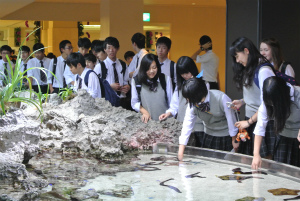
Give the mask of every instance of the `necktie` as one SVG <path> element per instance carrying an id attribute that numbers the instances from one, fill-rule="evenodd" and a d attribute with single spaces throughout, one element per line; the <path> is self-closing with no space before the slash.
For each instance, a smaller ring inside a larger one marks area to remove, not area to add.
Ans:
<path id="1" fill-rule="evenodd" d="M 163 63 L 159 64 L 162 66 L 165 64 Z"/>
<path id="2" fill-rule="evenodd" d="M 23 64 L 24 66 L 24 71 L 23 72 L 27 70 L 27 64 Z M 23 82 L 27 82 L 27 79 L 25 78 L 23 78 Z M 26 71 L 23 75 L 23 76 L 27 76 L 27 72 Z"/>
<path id="3" fill-rule="evenodd" d="M 67 85 L 66 86 L 66 81 L 64 75 L 63 76 L 63 87 L 64 89 Z M 66 64 L 66 60 L 62 61 L 64 62 L 64 70 L 65 72 Z M 80 79 L 81 79 L 81 78 L 80 77 Z"/>
<path id="4" fill-rule="evenodd" d="M 138 56 L 137 59 L 136 68 L 138 68 L 139 58 Z"/>
<path id="5" fill-rule="evenodd" d="M 198 104 L 195 105 L 197 109 L 198 109 L 202 112 L 209 112 L 210 110 L 210 106 L 209 102 L 207 102 Z"/>
<path id="6" fill-rule="evenodd" d="M 119 80 L 117 71 L 116 67 L 116 63 L 114 63 L 112 64 L 114 69 L 114 73 L 115 83 L 119 83 Z M 122 93 L 119 91 L 117 91 L 117 94 L 119 95 Z"/>
<path id="7" fill-rule="evenodd" d="M 9 76 L 8 75 L 7 63 L 4 63 L 4 68 L 5 66 L 4 71 L 5 76 Z"/>
<path id="8" fill-rule="evenodd" d="M 79 79 L 78 83 L 79 81 L 78 88 L 79 89 L 83 88 L 82 87 L 82 78 L 78 77 L 78 81 Z"/>
<path id="9" fill-rule="evenodd" d="M 42 82 L 46 82 L 46 75 L 44 71 L 43 73 L 44 65 L 43 67 L 43 62 L 41 59 L 40 64 L 41 62 L 41 67 L 42 69 L 40 71 L 40 78 Z"/>

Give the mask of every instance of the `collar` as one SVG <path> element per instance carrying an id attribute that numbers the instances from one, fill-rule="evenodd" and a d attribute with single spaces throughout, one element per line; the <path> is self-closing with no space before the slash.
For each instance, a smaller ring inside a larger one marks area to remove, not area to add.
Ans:
<path id="1" fill-rule="evenodd" d="M 88 68 L 86 66 L 81 75 L 78 74 L 78 75 L 82 80 L 85 76 L 87 71 L 91 69 Z"/>
<path id="2" fill-rule="evenodd" d="M 147 50 L 143 49 L 141 49 L 138 53 L 137 55 L 139 59 L 142 54 L 147 54 L 148 53 Z"/>
<path id="3" fill-rule="evenodd" d="M 108 56 L 105 60 L 111 67 L 113 63 L 119 64 L 117 63 L 119 62 L 117 58 L 116 61 L 112 61 Z"/>

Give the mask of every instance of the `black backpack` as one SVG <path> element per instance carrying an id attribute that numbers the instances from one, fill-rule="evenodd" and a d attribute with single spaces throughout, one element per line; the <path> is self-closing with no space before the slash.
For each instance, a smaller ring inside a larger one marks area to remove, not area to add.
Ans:
<path id="1" fill-rule="evenodd" d="M 170 75 L 172 83 L 173 88 L 173 92 L 175 90 L 176 84 L 174 81 L 174 72 L 175 62 L 173 61 L 171 61 L 170 68 Z"/>
<path id="2" fill-rule="evenodd" d="M 57 58 L 55 58 L 57 57 L 53 58 L 53 71 L 52 71 L 55 76 L 56 74 L 56 70 L 57 62 Z M 63 77 L 63 88 L 67 87 L 67 84 L 66 84 L 64 76 Z M 52 85 L 54 81 L 54 76 L 52 74 Z"/>

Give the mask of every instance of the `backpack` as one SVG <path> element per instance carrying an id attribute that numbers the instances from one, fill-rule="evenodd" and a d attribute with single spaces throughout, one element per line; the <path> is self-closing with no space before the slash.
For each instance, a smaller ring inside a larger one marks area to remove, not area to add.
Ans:
<path id="1" fill-rule="evenodd" d="M 88 70 L 84 78 L 85 85 L 88 87 L 88 81 L 90 73 L 95 73 L 99 80 L 100 85 L 101 89 L 101 94 L 102 98 L 106 98 L 104 99 L 108 101 L 113 105 L 111 106 L 119 107 L 120 105 L 120 99 L 118 95 L 116 93 L 111 87 L 107 80 L 104 79 L 97 75 L 93 70 Z"/>
<path id="2" fill-rule="evenodd" d="M 57 58 L 53 58 L 53 71 L 52 71 L 55 76 L 56 74 L 56 70 L 57 62 Z M 65 80 L 64 75 L 63 77 L 63 88 L 65 88 L 67 86 Z M 54 81 L 54 76 L 52 74 L 52 85 Z"/>
<path id="3" fill-rule="evenodd" d="M 106 79 L 107 75 L 107 69 L 105 64 L 102 60 L 100 63 L 101 67 L 101 73 L 102 73 L 101 77 L 102 79 Z M 124 77 L 126 70 L 126 63 L 123 61 L 119 59 L 120 62 L 122 66 L 122 70 L 121 73 L 123 74 L 123 78 Z"/>
<path id="4" fill-rule="evenodd" d="M 275 69 L 273 65 L 269 63 L 264 63 L 262 64 L 256 68 L 253 81 L 254 81 L 254 82 L 258 88 L 260 88 L 259 85 L 258 75 L 260 68 L 264 66 L 268 66 L 272 68 L 273 71 L 276 76 L 276 77 L 280 77 L 281 78 L 292 85 L 298 85 L 295 79 L 295 78 L 292 77 L 287 75 L 286 74 L 276 70 Z"/>
<path id="5" fill-rule="evenodd" d="M 286 61 L 284 61 L 282 65 L 281 72 L 282 73 L 286 74 L 285 73 L 285 72 L 287 65 L 292 64 L 290 62 Z"/>
<path id="6" fill-rule="evenodd" d="M 141 94 L 142 83 L 139 81 L 138 76 L 135 76 L 134 79 L 136 87 L 137 92 L 138 94 L 138 98 L 141 103 L 141 97 L 140 92 Z M 165 75 L 166 74 L 161 73 L 159 76 L 160 83 L 162 87 L 165 92 L 165 97 L 167 102 L 166 82 Z"/>

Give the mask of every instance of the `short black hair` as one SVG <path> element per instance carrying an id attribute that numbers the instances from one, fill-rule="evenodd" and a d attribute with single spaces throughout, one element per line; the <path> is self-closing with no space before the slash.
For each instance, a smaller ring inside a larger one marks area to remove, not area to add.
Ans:
<path id="1" fill-rule="evenodd" d="M 30 48 L 27 46 L 21 46 L 19 50 L 20 51 L 21 51 L 25 52 L 30 53 Z"/>
<path id="2" fill-rule="evenodd" d="M 93 40 L 91 43 L 91 50 L 94 50 L 95 46 L 100 45 L 101 45 L 101 41 L 99 40 Z"/>
<path id="3" fill-rule="evenodd" d="M 182 94 L 184 98 L 188 99 L 189 103 L 190 103 L 190 107 L 195 106 L 193 105 L 197 104 L 202 101 L 202 99 L 206 97 L 208 93 L 208 91 L 205 82 L 202 78 L 203 77 L 199 78 L 192 77 L 194 78 L 191 78 L 184 83 L 182 87 Z"/>
<path id="4" fill-rule="evenodd" d="M 145 47 L 145 35 L 144 35 L 141 33 L 135 33 L 132 37 L 131 39 L 132 43 L 136 43 L 137 47 L 140 49 L 146 48 Z"/>
<path id="5" fill-rule="evenodd" d="M 56 56 L 51 52 L 50 51 L 47 55 L 47 58 L 54 59 L 52 58 L 56 58 Z"/>
<path id="6" fill-rule="evenodd" d="M 104 42 L 104 49 L 108 48 L 107 47 L 107 45 L 111 45 L 116 48 L 118 49 L 120 47 L 118 39 L 114 37 L 107 37 Z"/>
<path id="7" fill-rule="evenodd" d="M 90 62 L 96 63 L 97 59 L 95 55 L 93 54 L 89 54 L 91 53 L 84 55 L 84 59 L 87 61 L 92 61 Z"/>
<path id="8" fill-rule="evenodd" d="M 163 36 L 159 38 L 158 39 L 156 43 L 156 48 L 159 44 L 163 44 L 166 45 L 169 50 L 170 50 L 172 42 L 171 42 L 170 38 Z"/>
<path id="9" fill-rule="evenodd" d="M 96 53 L 100 52 L 104 52 L 105 54 L 104 47 L 104 41 L 100 41 L 99 44 L 98 42 L 94 48 L 94 50 Z"/>
<path id="10" fill-rule="evenodd" d="M 203 35 L 199 40 L 199 42 L 201 46 L 209 42 L 212 42 L 211 38 L 209 36 L 205 35 Z M 208 50 L 212 50 L 212 46 L 208 48 Z"/>
<path id="11" fill-rule="evenodd" d="M 78 43 L 78 47 L 82 47 L 86 49 L 89 49 L 91 46 L 91 42 L 88 38 L 84 37 L 86 38 L 79 38 Z"/>
<path id="12" fill-rule="evenodd" d="M 66 62 L 68 66 L 72 66 L 71 65 L 75 67 L 77 67 L 77 64 L 80 63 L 84 69 L 86 66 L 85 59 L 83 55 L 81 53 L 75 52 L 76 53 L 71 53 L 67 58 Z"/>
<path id="13" fill-rule="evenodd" d="M 60 42 L 59 47 L 60 52 L 62 53 L 61 49 L 63 48 L 63 50 L 68 43 L 70 44 L 72 43 L 68 40 L 64 40 Z"/>
<path id="14" fill-rule="evenodd" d="M 44 49 L 44 45 L 41 43 L 36 43 L 35 45 L 34 43 L 33 50 L 33 51 L 37 51 L 37 50 L 42 52 L 46 51 Z"/>
<path id="15" fill-rule="evenodd" d="M 7 45 L 3 45 L 2 47 L 1 45 L 0 52 L 5 51 L 9 51 L 11 53 L 12 52 L 12 48 L 11 47 Z"/>
<path id="16" fill-rule="evenodd" d="M 127 51 L 124 55 L 124 59 L 127 60 L 127 58 L 132 57 L 136 56 L 134 55 L 136 54 L 132 51 Z"/>

